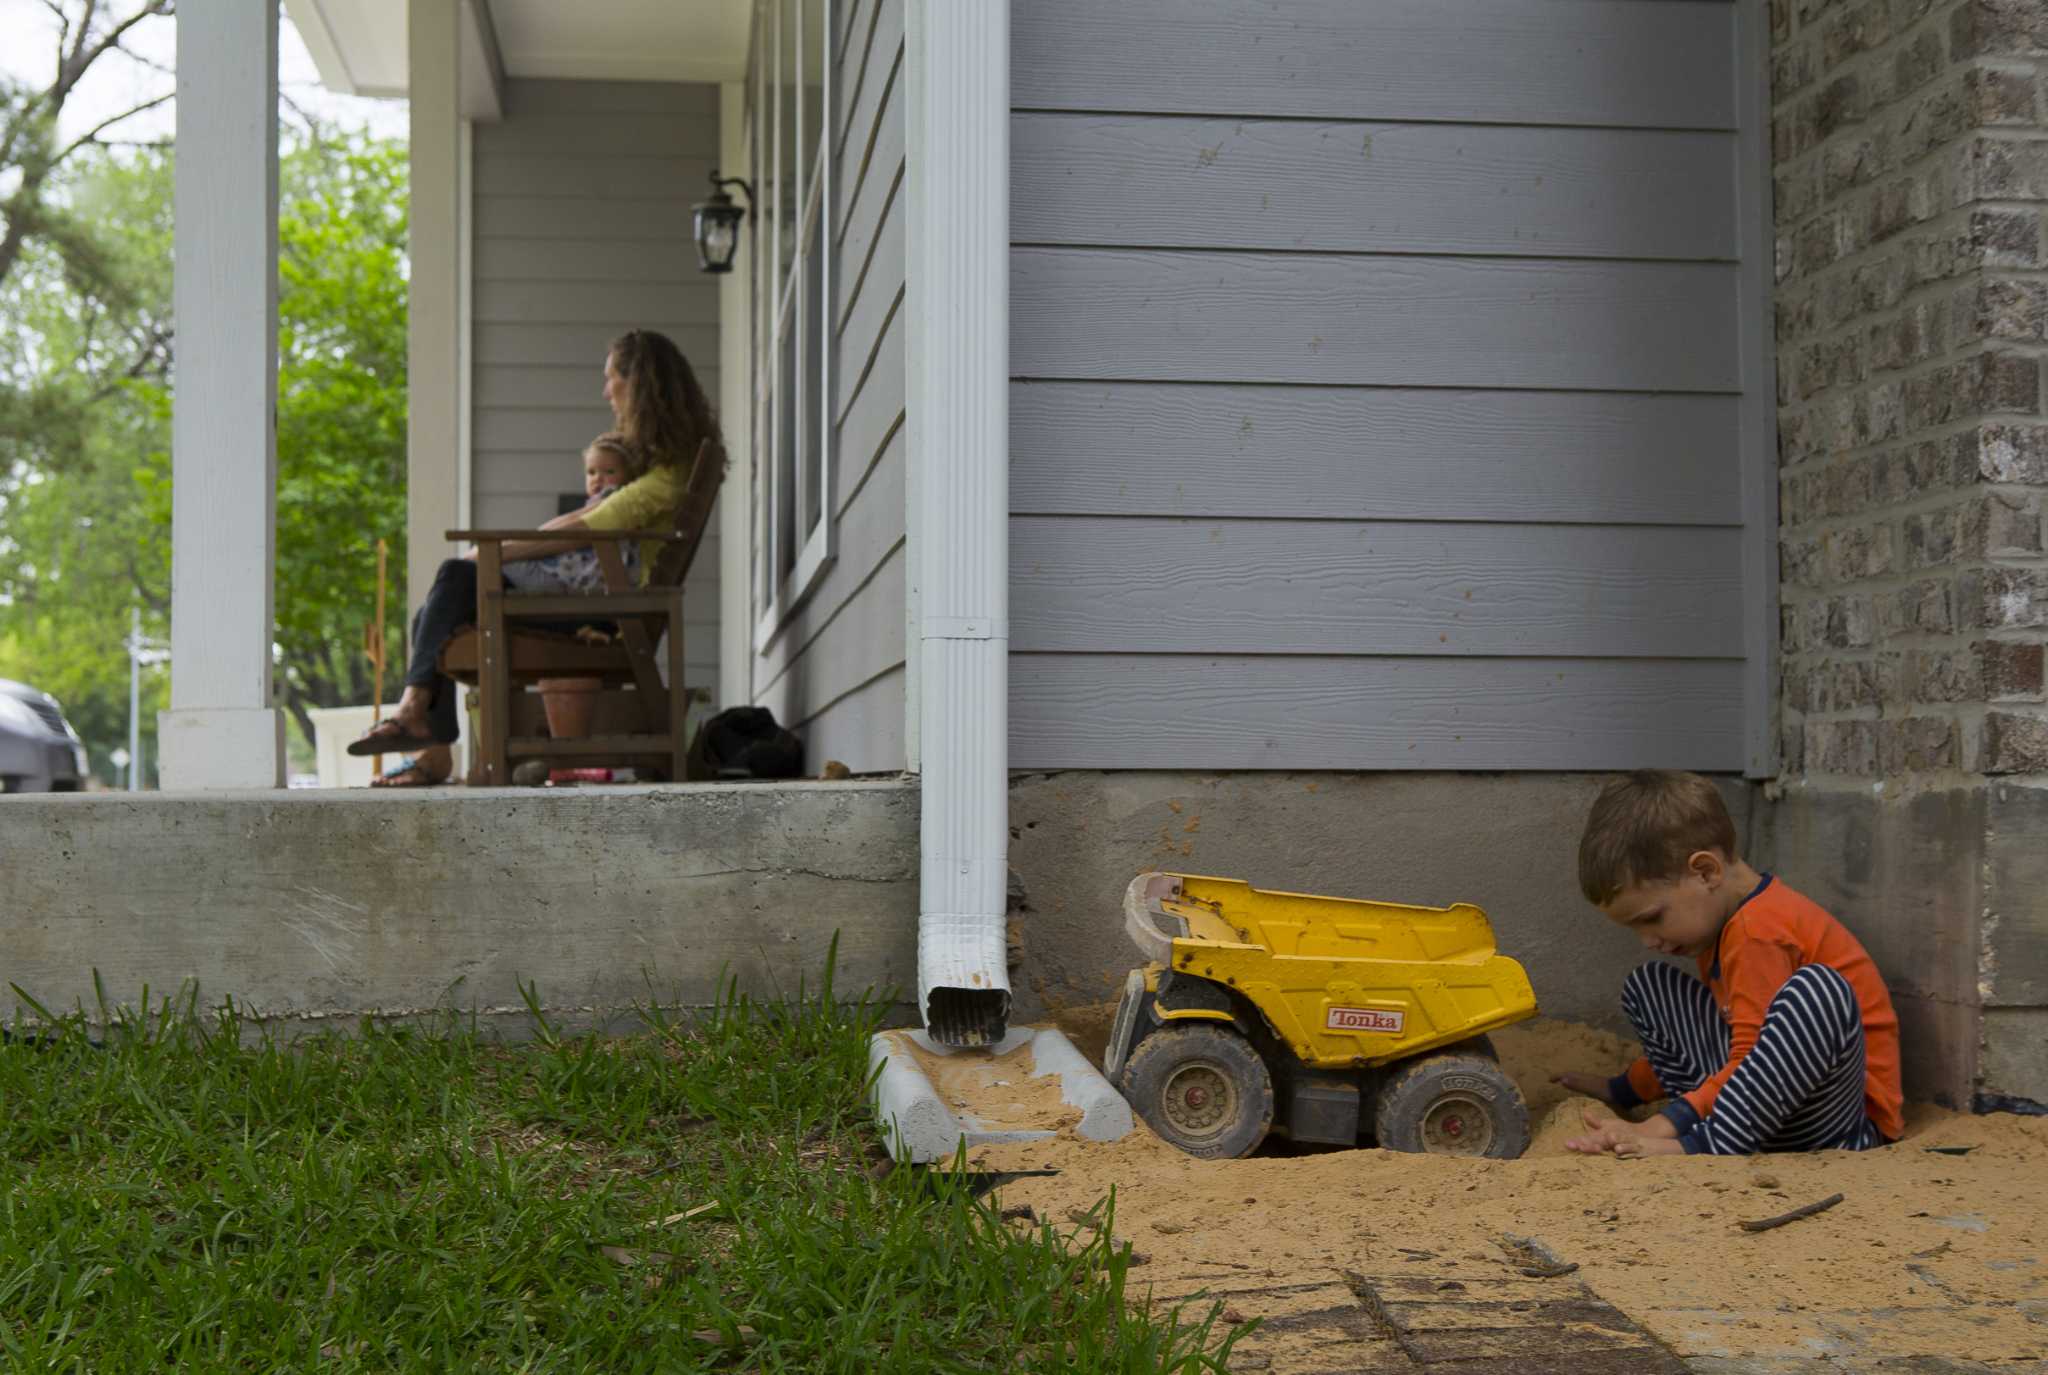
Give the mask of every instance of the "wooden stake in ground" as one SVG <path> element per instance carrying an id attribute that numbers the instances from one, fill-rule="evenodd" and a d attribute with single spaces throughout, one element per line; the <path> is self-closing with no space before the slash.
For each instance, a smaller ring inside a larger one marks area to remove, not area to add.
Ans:
<path id="1" fill-rule="evenodd" d="M 373 666 L 373 727 L 381 721 L 381 706 L 386 655 L 385 622 L 388 545 L 384 538 L 377 541 L 377 572 L 374 620 L 367 637 L 366 652 Z M 373 756 L 373 779 L 382 779 L 382 755 Z"/>
<path id="2" fill-rule="evenodd" d="M 1751 1221 L 1743 1221 L 1739 1224 L 1745 1231 L 1756 1232 L 1766 1231 L 1827 1210 L 1842 1202 L 1845 1195 L 1837 1193 L 1828 1197 L 1773 1217 Z"/>

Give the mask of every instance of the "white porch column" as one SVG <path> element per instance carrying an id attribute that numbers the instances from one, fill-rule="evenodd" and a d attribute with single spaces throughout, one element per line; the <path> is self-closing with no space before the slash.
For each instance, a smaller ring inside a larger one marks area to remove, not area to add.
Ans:
<path id="1" fill-rule="evenodd" d="M 411 0 L 409 5 L 410 259 L 408 345 L 408 429 L 407 608 L 419 606 L 441 561 L 456 552 L 443 533 L 464 524 L 459 502 L 461 488 L 459 399 L 463 391 L 459 288 L 462 264 L 460 73 L 461 69 L 461 12 L 458 0 Z"/>
<path id="2" fill-rule="evenodd" d="M 177 337 L 173 425 L 172 681 L 170 709 L 160 716 L 161 777 L 165 789 L 275 788 L 284 785 L 284 718 L 271 704 L 275 533 L 277 324 L 277 6 L 274 0 L 214 0 L 182 7 L 177 23 L 174 313 Z"/>
<path id="3" fill-rule="evenodd" d="M 919 997 L 933 1037 L 954 1044 L 981 1044 L 1003 1034 L 1011 1001 L 1006 967 L 1008 654 L 1009 0 L 912 0 L 906 12 L 907 148 L 907 402 L 912 578 L 917 628 L 915 707 L 922 786 Z"/>
<path id="4" fill-rule="evenodd" d="M 754 660 L 750 515 L 753 454 L 752 339 L 753 310 L 751 246 L 753 223 L 744 223 L 730 273 L 720 278 L 719 416 L 727 447 L 729 464 L 716 507 L 719 536 L 720 655 L 717 706 L 722 708 L 751 703 Z M 725 177 L 750 177 L 744 81 L 721 84 L 720 171 Z M 749 203 L 749 216 L 759 212 Z"/>

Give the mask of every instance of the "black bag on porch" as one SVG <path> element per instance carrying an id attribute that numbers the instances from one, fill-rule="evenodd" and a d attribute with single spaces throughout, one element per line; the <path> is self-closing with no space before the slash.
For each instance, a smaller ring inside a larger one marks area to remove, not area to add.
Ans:
<path id="1" fill-rule="evenodd" d="M 687 777 L 690 781 L 754 778 L 768 779 L 801 777 L 803 773 L 803 746 L 797 735 L 777 723 L 771 711 L 763 707 L 735 707 L 724 710 L 704 722 L 695 734 L 686 757 Z"/>

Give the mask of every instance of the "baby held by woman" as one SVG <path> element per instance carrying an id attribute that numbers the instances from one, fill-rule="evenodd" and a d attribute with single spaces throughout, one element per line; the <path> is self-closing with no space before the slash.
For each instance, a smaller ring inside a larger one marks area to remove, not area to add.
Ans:
<path id="1" fill-rule="evenodd" d="M 501 568 L 509 587 L 526 592 L 562 591 L 584 593 L 604 591 L 603 573 L 594 547 L 586 546 L 537 558 L 508 561 Z M 582 454 L 587 502 L 575 515 L 592 511 L 614 492 L 644 474 L 649 466 L 645 455 L 621 433 L 614 431 L 598 435 Z M 618 544 L 629 583 L 637 583 L 639 552 L 632 542 L 622 541 Z"/>

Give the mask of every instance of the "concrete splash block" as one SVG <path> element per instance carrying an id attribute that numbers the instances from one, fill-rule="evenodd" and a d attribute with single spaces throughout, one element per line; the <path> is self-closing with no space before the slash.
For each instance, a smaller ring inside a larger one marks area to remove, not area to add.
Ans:
<path id="1" fill-rule="evenodd" d="M 871 1039 L 870 1054 L 875 1112 L 894 1157 L 901 1161 L 921 1164 L 950 1158 L 963 1146 L 1050 1138 L 1058 1133 L 1050 1118 L 1078 1108 L 1077 1134 L 1087 1140 L 1114 1141 L 1129 1133 L 1135 1124 L 1128 1104 L 1102 1074 L 1054 1027 L 1017 1027 L 992 1047 L 963 1048 L 940 1045 L 920 1030 L 881 1031 Z M 1049 1104 L 1046 1088 L 1057 1086 L 1057 1105 Z M 934 1071 L 945 1084 L 934 1083 Z"/>

